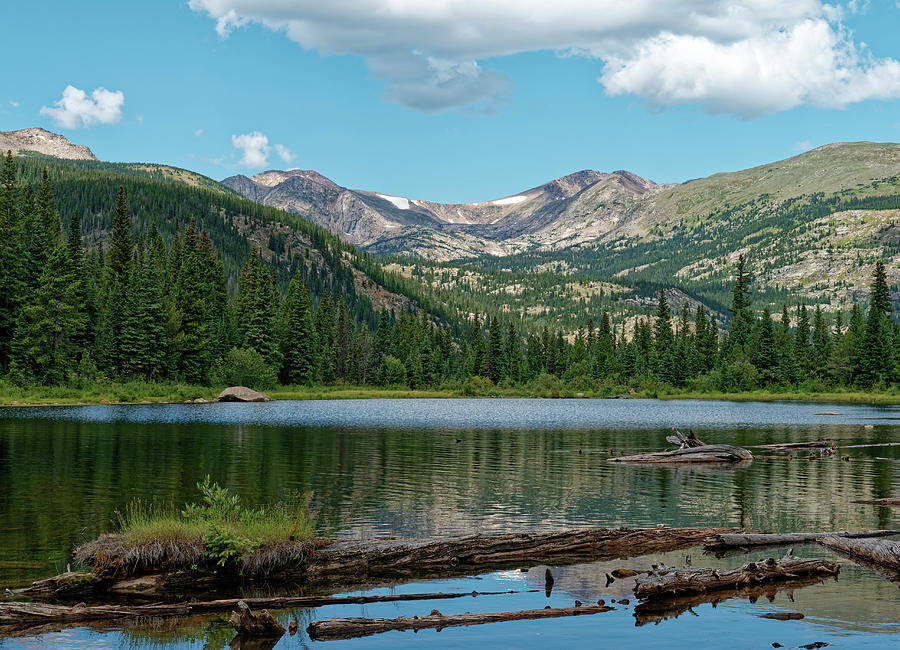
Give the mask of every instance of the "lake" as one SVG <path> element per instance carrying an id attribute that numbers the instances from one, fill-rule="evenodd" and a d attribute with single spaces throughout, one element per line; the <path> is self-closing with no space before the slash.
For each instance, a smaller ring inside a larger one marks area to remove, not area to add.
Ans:
<path id="1" fill-rule="evenodd" d="M 272 402 L 263 404 L 203 404 L 5 408 L 0 411 L 0 587 L 15 587 L 66 569 L 74 546 L 114 527 L 116 511 L 135 498 L 180 504 L 197 499 L 196 483 L 208 475 L 250 503 L 267 502 L 295 489 L 310 490 L 319 534 L 351 538 L 549 530 L 601 526 L 723 526 L 780 531 L 900 528 L 898 509 L 856 504 L 852 500 L 900 495 L 900 447 L 843 448 L 850 460 L 757 458 L 747 467 L 729 469 L 632 466 L 606 463 L 609 453 L 662 449 L 671 427 L 691 429 L 706 442 L 748 445 L 830 438 L 841 446 L 900 441 L 900 408 L 789 403 L 634 400 L 424 399 Z M 303 634 L 283 638 L 277 647 L 385 648 L 417 645 L 507 647 L 719 646 L 727 633 L 727 647 L 795 646 L 818 640 L 845 647 L 900 645 L 900 589 L 871 572 L 841 558 L 841 579 L 788 592 L 754 603 L 736 599 L 699 607 L 673 620 L 637 625 L 633 604 L 594 616 L 419 632 L 396 632 L 352 641 L 312 642 Z M 605 573 L 619 566 L 645 568 L 658 561 L 680 566 L 684 553 L 553 568 L 557 586 L 549 599 L 543 593 L 543 568 L 397 586 L 372 593 L 512 590 L 519 593 L 460 601 L 388 603 L 299 610 L 280 614 L 301 622 L 335 616 L 390 616 L 471 611 L 502 611 L 626 597 L 621 584 L 605 585 Z M 222 616 L 162 625 L 70 629 L 34 637 L 0 639 L 0 647 L 31 647 L 36 641 L 64 647 L 223 647 L 233 636 Z M 757 555 L 716 560 L 693 548 L 693 565 L 736 566 Z M 801 611 L 805 620 L 784 622 L 756 618 L 765 611 Z M 836 558 L 819 547 L 801 547 L 795 552 Z"/>

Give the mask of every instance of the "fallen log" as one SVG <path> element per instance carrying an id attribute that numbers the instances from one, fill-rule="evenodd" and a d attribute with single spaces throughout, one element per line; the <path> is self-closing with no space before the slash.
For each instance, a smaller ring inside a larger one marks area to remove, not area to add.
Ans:
<path id="1" fill-rule="evenodd" d="M 790 596 L 796 589 L 820 583 L 830 576 L 797 577 L 786 582 L 741 587 L 736 589 L 726 589 L 654 599 L 640 603 L 634 608 L 635 626 L 641 626 L 652 623 L 657 624 L 665 620 L 677 618 L 686 611 L 696 615 L 692 608 L 711 603 L 714 609 L 720 603 L 731 599 L 746 598 L 751 603 L 756 603 L 761 597 L 773 602 L 779 592 L 787 592 Z"/>
<path id="2" fill-rule="evenodd" d="M 680 595 L 701 593 L 723 589 L 734 589 L 739 587 L 794 580 L 799 577 L 810 576 L 828 577 L 838 574 L 839 568 L 837 564 L 818 558 L 809 559 L 803 558 L 787 557 L 778 560 L 771 558 L 761 562 L 752 562 L 733 570 L 719 570 L 710 568 L 694 567 L 679 569 L 665 567 L 657 569 L 636 578 L 634 592 L 637 597 L 646 600 L 664 598 Z"/>
<path id="3" fill-rule="evenodd" d="M 258 614 L 254 614 L 250 608 L 242 599 L 237 602 L 238 610 L 232 612 L 229 621 L 232 626 L 239 635 L 245 637 L 270 637 L 279 638 L 285 634 L 285 628 L 266 610 L 261 610 Z"/>
<path id="4" fill-rule="evenodd" d="M 438 630 L 448 627 L 467 626 L 518 620 L 527 620 L 586 615 L 590 615 L 610 611 L 615 608 L 603 605 L 587 605 L 568 608 L 549 608 L 506 612 L 484 613 L 471 613 L 444 615 L 434 609 L 428 616 L 400 617 L 392 619 L 372 618 L 336 618 L 314 621 L 306 629 L 311 638 L 315 640 L 332 640 L 356 638 L 392 631 L 429 629 L 434 628 Z"/>
<path id="5" fill-rule="evenodd" d="M 86 606 L 82 604 L 72 606 L 18 601 L 0 602 L 0 630 L 7 625 L 32 625 L 50 623 L 83 622 L 129 618 L 168 617 L 215 613 L 231 611 L 242 603 L 255 609 L 275 609 L 308 608 L 334 605 L 426 600 L 454 599 L 487 595 L 505 595 L 517 592 L 472 592 L 459 593 L 424 593 L 359 596 L 316 596 L 228 599 L 170 604 L 157 604 L 132 606 L 114 605 Z"/>
<path id="6" fill-rule="evenodd" d="M 592 560 L 623 558 L 696 546 L 709 536 L 735 530 L 722 528 L 674 528 L 662 527 L 649 529 L 609 528 L 540 533 L 477 535 L 444 538 L 343 541 L 322 544 L 301 558 L 265 576 L 264 581 L 285 588 L 297 585 L 366 585 L 371 586 L 399 579 L 450 577 L 510 568 L 519 568 L 549 563 L 560 565 Z M 195 593 L 198 589 L 233 584 L 236 576 L 189 570 L 175 571 L 170 569 L 133 576 L 73 574 L 66 581 L 59 577 L 34 583 L 31 587 L 12 591 L 15 597 L 60 600 L 101 596 L 105 594 L 157 596 L 173 593 Z M 137 583 L 140 589 L 128 591 Z"/>
<path id="7" fill-rule="evenodd" d="M 896 571 L 900 571 L 900 541 L 868 539 L 851 539 L 832 535 L 821 538 L 817 541 L 823 546 L 841 551 L 847 554 Z"/>
<path id="8" fill-rule="evenodd" d="M 606 459 L 608 462 L 641 463 L 733 463 L 753 460 L 753 454 L 745 449 L 729 445 L 706 445 L 702 446 L 682 448 L 670 451 L 644 453 L 628 456 L 624 456 Z"/>
<path id="9" fill-rule="evenodd" d="M 799 442 L 776 443 L 759 445 L 748 445 L 748 447 L 774 450 L 812 449 L 833 447 L 836 441 L 830 440 L 823 440 L 821 441 Z"/>
<path id="10" fill-rule="evenodd" d="M 714 552 L 732 548 L 762 546 L 782 546 L 816 542 L 827 536 L 836 536 L 848 538 L 862 538 L 885 537 L 895 535 L 900 535 L 900 530 L 869 530 L 865 531 L 819 532 L 775 533 L 754 533 L 732 532 L 715 534 L 705 541 L 704 546 L 705 550 Z"/>
<path id="11" fill-rule="evenodd" d="M 875 505 L 882 506 L 900 506 L 900 498 L 889 497 L 891 498 L 868 499 L 866 500 L 856 500 L 852 503 L 865 504 Z"/>

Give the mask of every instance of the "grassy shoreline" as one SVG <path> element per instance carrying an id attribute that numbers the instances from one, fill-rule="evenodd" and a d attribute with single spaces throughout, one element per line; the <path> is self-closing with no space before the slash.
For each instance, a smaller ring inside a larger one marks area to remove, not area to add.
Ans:
<path id="1" fill-rule="evenodd" d="M 182 384 L 133 382 L 125 383 L 96 383 L 82 388 L 60 387 L 20 387 L 0 381 L 0 406 L 25 406 L 121 404 L 181 403 L 198 401 L 215 401 L 222 388 Z M 571 389 L 562 385 L 549 388 L 541 387 L 493 387 L 479 386 L 475 389 L 467 385 L 425 390 L 414 390 L 402 387 L 345 386 L 280 386 L 266 392 L 275 400 L 367 399 L 380 398 L 395 399 L 485 397 L 600 398 L 627 392 L 624 387 L 596 391 Z M 652 390 L 642 390 L 629 394 L 628 398 L 655 398 L 667 400 L 696 399 L 738 401 L 787 401 L 885 405 L 900 404 L 900 392 L 896 389 L 885 392 L 875 392 L 831 390 L 820 392 L 801 391 L 789 392 L 756 391 L 739 393 L 703 392 L 680 390 L 673 388 L 659 388 Z"/>

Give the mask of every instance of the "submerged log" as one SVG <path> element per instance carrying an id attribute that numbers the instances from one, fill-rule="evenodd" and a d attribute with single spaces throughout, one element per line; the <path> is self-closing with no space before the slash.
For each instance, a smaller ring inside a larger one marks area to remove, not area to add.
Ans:
<path id="1" fill-rule="evenodd" d="M 705 550 L 714 552 L 732 548 L 762 546 L 781 546 L 815 542 L 827 536 L 837 536 L 847 538 L 862 538 L 885 537 L 900 534 L 900 530 L 869 530 L 867 531 L 820 532 L 774 533 L 749 533 L 737 532 L 719 533 L 706 540 L 704 546 Z"/>
<path id="2" fill-rule="evenodd" d="M 728 445 L 703 445 L 705 446 L 682 448 L 671 451 L 644 453 L 607 459 L 608 462 L 647 463 L 733 463 L 753 460 L 753 454 L 747 450 L 739 447 Z"/>
<path id="3" fill-rule="evenodd" d="M 858 500 L 853 501 L 853 503 L 864 504 L 876 505 L 881 506 L 896 506 L 900 507 L 900 498 L 882 498 L 878 499 Z"/>
<path id="4" fill-rule="evenodd" d="M 267 610 L 261 610 L 258 614 L 254 614 L 250 608 L 242 599 L 237 602 L 238 611 L 233 611 L 230 617 L 229 622 L 238 634 L 244 637 L 282 637 L 286 630 Z"/>
<path id="5" fill-rule="evenodd" d="M 829 448 L 835 445 L 835 441 L 831 440 L 824 440 L 820 441 L 796 442 L 777 443 L 758 445 L 747 445 L 755 448 L 759 448 L 773 450 L 784 450 L 807 449 Z"/>
<path id="6" fill-rule="evenodd" d="M 637 577 L 634 592 L 638 598 L 649 600 L 689 594 L 701 593 L 723 589 L 733 589 L 741 587 L 788 581 L 807 576 L 829 577 L 838 574 L 839 568 L 837 564 L 818 558 L 809 559 L 803 558 L 787 557 L 779 560 L 771 558 L 761 562 L 752 562 L 733 570 L 721 570 L 697 567 L 678 569 L 665 567 Z"/>
<path id="7" fill-rule="evenodd" d="M 448 627 L 477 625 L 498 622 L 589 615 L 610 611 L 615 608 L 598 605 L 590 605 L 567 608 L 549 608 L 506 612 L 484 613 L 471 613 L 444 615 L 434 609 L 428 616 L 402 617 L 391 619 L 369 618 L 335 618 L 311 622 L 306 630 L 313 640 L 332 640 L 357 638 L 395 630 L 416 630 L 432 628 L 441 629 Z"/>
<path id="8" fill-rule="evenodd" d="M 454 599 L 487 595 L 505 595 L 517 592 L 472 592 L 459 593 L 440 593 L 396 594 L 377 596 L 317 596 L 227 599 L 171 604 L 159 604 L 130 606 L 114 605 L 86 606 L 82 604 L 72 606 L 27 602 L 0 602 L 0 632 L 6 625 L 38 625 L 48 623 L 83 622 L 131 618 L 184 616 L 232 611 L 242 603 L 256 609 L 264 608 L 271 609 L 308 608 L 335 605 L 406 601 Z"/>
<path id="9" fill-rule="evenodd" d="M 826 536 L 818 540 L 820 544 L 826 547 L 838 550 L 850 555 L 896 571 L 900 571 L 900 541 L 869 539 L 852 539 L 836 536 Z"/>

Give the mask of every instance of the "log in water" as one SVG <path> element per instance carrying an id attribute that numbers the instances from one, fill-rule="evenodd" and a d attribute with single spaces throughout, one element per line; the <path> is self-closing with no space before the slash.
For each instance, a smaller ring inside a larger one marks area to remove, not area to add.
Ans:
<path id="1" fill-rule="evenodd" d="M 676 450 L 660 452 L 644 453 L 606 459 L 610 462 L 641 463 L 737 463 L 753 460 L 753 454 L 745 449 L 730 445 L 703 445 L 705 446 L 681 448 Z"/>
<path id="2" fill-rule="evenodd" d="M 448 627 L 478 625 L 498 622 L 589 615 L 610 611 L 615 608 L 598 605 L 588 605 L 565 608 L 550 608 L 505 612 L 483 613 L 471 613 L 444 615 L 436 610 L 425 616 L 401 617 L 393 619 L 371 618 L 336 618 L 314 621 L 308 626 L 307 631 L 313 640 L 333 640 L 363 637 L 395 630 L 416 630 L 434 628 L 439 630 Z"/>
<path id="3" fill-rule="evenodd" d="M 752 562 L 733 570 L 719 570 L 710 568 L 692 567 L 681 569 L 662 567 L 636 578 L 634 592 L 637 597 L 646 600 L 701 593 L 725 589 L 732 589 L 775 582 L 785 582 L 805 577 L 825 577 L 837 575 L 839 571 L 838 565 L 820 558 L 805 559 L 807 558 L 786 557 L 778 560 L 772 558 L 759 562 Z"/>
<path id="4" fill-rule="evenodd" d="M 818 540 L 820 544 L 829 548 L 835 549 L 870 562 L 900 572 L 900 541 L 875 539 L 853 539 L 837 536 L 826 536 Z"/>
<path id="5" fill-rule="evenodd" d="M 773 533 L 721 533 L 713 536 L 705 542 L 705 550 L 716 551 L 740 547 L 789 545 L 815 542 L 827 536 L 836 536 L 848 538 L 864 538 L 885 537 L 895 535 L 900 535 L 900 530 L 869 530 L 865 531 L 823 532 Z"/>

